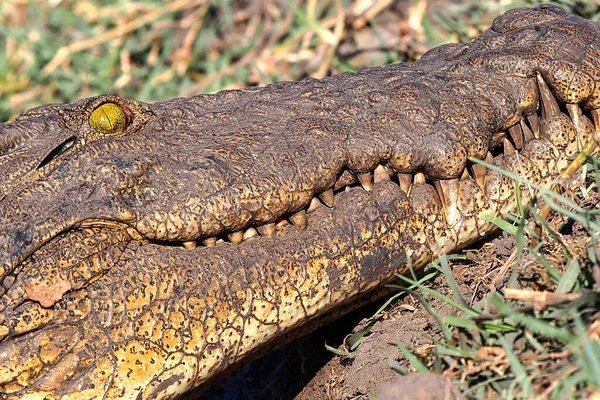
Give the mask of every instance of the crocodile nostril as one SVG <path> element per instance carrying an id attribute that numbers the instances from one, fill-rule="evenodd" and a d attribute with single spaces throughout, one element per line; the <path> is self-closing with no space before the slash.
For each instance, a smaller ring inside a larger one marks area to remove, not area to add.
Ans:
<path id="1" fill-rule="evenodd" d="M 58 146 L 51 151 L 40 163 L 37 168 L 38 169 L 43 167 L 58 157 L 63 154 L 68 150 L 73 147 L 77 140 L 77 137 L 73 136 L 63 142 Z"/>

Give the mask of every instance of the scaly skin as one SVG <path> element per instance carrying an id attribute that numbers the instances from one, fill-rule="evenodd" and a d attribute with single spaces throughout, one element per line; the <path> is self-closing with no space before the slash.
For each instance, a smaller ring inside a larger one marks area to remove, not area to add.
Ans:
<path id="1" fill-rule="evenodd" d="M 555 7 L 512 10 L 495 20 L 494 26 L 469 45 L 446 45 L 430 51 L 418 63 L 397 65 L 329 78 L 146 104 L 111 96 L 92 97 L 71 105 L 49 105 L 32 110 L 0 129 L 0 392 L 8 398 L 82 399 L 87 398 L 173 398 L 209 383 L 212 378 L 313 327 L 316 321 L 351 309 L 356 298 L 372 292 L 412 266 L 417 269 L 444 252 L 454 251 L 493 231 L 495 227 L 479 219 L 480 212 L 503 218 L 515 210 L 514 182 L 497 172 L 463 174 L 468 157 L 485 158 L 489 149 L 505 146 L 492 162 L 548 187 L 593 133 L 587 113 L 595 117 L 600 104 L 600 27 Z M 262 228 L 293 214 L 294 225 L 279 224 L 277 231 L 236 244 L 227 242 L 210 247 L 194 247 L 198 242 L 253 227 Z M 304 216 L 303 210 L 317 194 L 355 183 L 357 176 L 368 191 L 356 186 L 337 192 L 334 207 L 314 207 Z M 125 119 L 111 116 L 113 125 L 97 125 L 93 112 L 104 103 L 115 103 Z M 503 133 L 517 123 L 524 146 L 516 153 Z M 545 83 L 573 115 L 573 120 L 562 113 Z M 539 110 L 539 125 L 519 122 Z M 531 200 L 531 192 L 522 187 L 523 203 Z M 389 179 L 391 174 L 400 173 L 400 186 Z M 404 180 L 416 173 L 409 190 Z M 69 148 L 59 145 L 74 137 Z M 367 173 L 375 169 L 375 184 Z"/>

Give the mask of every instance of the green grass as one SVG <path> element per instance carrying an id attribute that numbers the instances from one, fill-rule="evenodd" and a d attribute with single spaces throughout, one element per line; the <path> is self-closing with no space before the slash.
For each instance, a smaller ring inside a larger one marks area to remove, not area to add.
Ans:
<path id="1" fill-rule="evenodd" d="M 404 276 L 398 276 L 409 288 L 398 287 L 398 297 L 407 292 L 416 296 L 440 327 L 443 338 L 427 356 L 421 359 L 402 344 L 397 344 L 415 372 L 432 370 L 453 378 L 456 386 L 467 397 L 481 399 L 486 398 L 519 399 L 525 398 L 578 399 L 586 398 L 600 389 L 600 350 L 599 331 L 600 289 L 591 272 L 600 268 L 597 258 L 600 233 L 599 210 L 582 208 L 577 202 L 597 195 L 600 172 L 598 159 L 590 158 L 586 166 L 585 191 L 576 193 L 575 200 L 540 187 L 507 171 L 501 171 L 522 185 L 534 188 L 542 199 L 562 216 L 563 224 L 577 222 L 586 230 L 586 236 L 581 238 L 587 245 L 587 251 L 577 255 L 567 248 L 561 250 L 561 235 L 545 224 L 545 234 L 535 239 L 539 242 L 536 246 L 527 245 L 535 232 L 527 226 L 529 220 L 542 221 L 535 209 L 526 208 L 512 221 L 494 220 L 506 234 L 515 236 L 518 254 L 512 268 L 512 276 L 505 289 L 490 293 L 471 306 L 461 295 L 446 256 L 433 263 L 433 270 L 443 275 L 452 296 L 444 295 L 436 289 L 427 286 L 427 281 Z M 527 280 L 520 279 L 518 265 L 525 256 L 535 260 L 546 268 L 547 275 L 555 282 L 546 300 L 542 296 L 545 291 L 534 289 Z M 431 303 L 432 298 L 440 300 L 454 309 L 455 313 L 444 318 L 438 317 Z M 397 372 L 403 374 L 407 372 L 398 362 L 392 362 L 391 367 Z M 550 264 L 548 258 L 556 259 L 557 255 L 563 259 Z M 489 168 L 501 170 L 493 165 Z"/>
<path id="2" fill-rule="evenodd" d="M 263 11 L 236 8 L 233 1 L 144 1 L 124 0 L 102 1 L 9 1 L 0 1 L 0 121 L 7 120 L 34 106 L 54 102 L 71 102 L 83 97 L 107 92 L 149 101 L 218 90 L 355 70 L 370 65 L 412 60 L 428 48 L 449 41 L 468 41 L 488 27 L 493 17 L 510 8 L 535 4 L 540 1 L 464 1 L 423 15 L 415 36 L 408 36 L 410 42 L 390 43 L 386 29 L 378 18 L 370 17 L 362 27 L 351 24 L 363 14 L 351 14 L 360 1 L 286 1 L 287 7 L 267 0 Z M 401 277 L 406 287 L 382 306 L 380 311 L 408 291 L 420 299 L 437 321 L 445 339 L 427 359 L 419 359 L 405 346 L 399 345 L 415 370 L 435 369 L 444 370 L 464 393 L 471 397 L 526 398 L 545 389 L 551 398 L 578 398 L 599 389 L 600 383 L 600 344 L 588 333 L 595 322 L 600 300 L 589 271 L 598 267 L 597 252 L 600 229 L 597 210 L 588 210 L 570 199 L 541 190 L 541 196 L 557 211 L 586 228 L 589 240 L 586 258 L 578 258 L 565 251 L 561 269 L 550 258 L 548 243 L 560 243 L 560 235 L 545 225 L 547 234 L 537 246 L 527 246 L 532 233 L 526 223 L 534 212 L 523 205 L 513 220 L 496 222 L 507 234 L 514 235 L 519 249 L 516 264 L 526 256 L 534 256 L 555 283 L 555 292 L 559 294 L 579 293 L 578 300 L 537 310 L 529 304 L 507 299 L 502 292 L 496 292 L 472 305 L 462 298 L 446 258 L 441 258 L 434 269 L 420 279 Z M 594 21 L 600 21 L 599 0 L 559 0 L 554 3 Z M 596 193 L 600 181 L 598 163 L 591 159 L 587 166 L 588 174 L 586 192 L 580 198 Z M 443 318 L 436 316 L 428 302 L 435 297 L 455 308 L 457 314 Z M 349 351 L 339 355 L 350 358 L 373 326 L 369 325 L 349 338 Z M 441 273 L 454 294 L 449 296 L 429 288 L 426 283 Z M 375 51 L 360 52 L 363 36 L 370 29 L 379 48 Z M 542 371 L 535 363 L 561 353 L 549 370 Z M 486 364 L 485 351 L 503 355 L 498 365 Z M 344 11 L 346 19 L 344 32 L 336 32 L 336 19 Z M 517 268 L 513 268 L 509 288 L 523 282 Z M 393 361 L 390 366 L 401 374 L 407 371 Z"/>
<path id="3" fill-rule="evenodd" d="M 189 0 L 158 1 L 113 0 L 109 1 L 24 1 L 8 0 L 0 2 L 0 121 L 7 120 L 32 107 L 50 102 L 70 102 L 90 95 L 113 93 L 148 101 L 284 80 L 294 80 L 309 76 L 317 77 L 377 64 L 405 61 L 418 57 L 428 48 L 449 41 L 468 41 L 490 25 L 492 17 L 514 6 L 534 4 L 539 1 L 485 2 L 467 0 L 461 5 L 444 5 L 441 10 L 424 14 L 416 31 L 403 38 L 407 43 L 390 43 L 390 35 L 398 35 L 398 26 L 384 28 L 377 17 L 366 15 L 359 0 L 288 1 L 281 7 L 282 2 L 264 1 L 263 10 L 236 7 L 232 1 Z M 596 1 L 561 1 L 557 2 L 569 10 L 596 20 L 600 19 Z M 369 45 L 380 47 L 379 51 L 359 52 L 369 36 Z M 365 24 L 353 26 L 355 20 L 366 17 Z M 344 23 L 336 29 L 336 20 L 340 15 Z M 362 34 L 368 31 L 375 32 L 370 36 Z"/>

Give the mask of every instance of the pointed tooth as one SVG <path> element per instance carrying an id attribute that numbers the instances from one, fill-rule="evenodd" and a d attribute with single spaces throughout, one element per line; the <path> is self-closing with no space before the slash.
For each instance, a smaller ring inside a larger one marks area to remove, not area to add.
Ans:
<path id="1" fill-rule="evenodd" d="M 523 133 L 520 124 L 516 124 L 509 128 L 509 133 L 517 149 L 520 150 L 523 148 Z"/>
<path id="2" fill-rule="evenodd" d="M 471 178 L 470 174 L 469 173 L 467 168 L 465 168 L 460 178 L 460 181 L 463 181 Z"/>
<path id="3" fill-rule="evenodd" d="M 541 105 L 541 114 L 542 118 L 549 118 L 560 114 L 560 109 L 558 104 L 553 94 L 544 80 L 540 74 L 537 74 L 538 87 L 540 95 Z"/>
<path id="4" fill-rule="evenodd" d="M 233 243 L 238 244 L 242 242 L 244 233 L 240 229 L 240 231 L 233 232 L 229 234 L 228 235 L 229 240 Z"/>
<path id="5" fill-rule="evenodd" d="M 397 175 L 401 189 L 407 194 L 408 194 L 412 180 L 412 174 L 398 173 Z"/>
<path id="6" fill-rule="evenodd" d="M 533 113 L 528 116 L 527 117 L 528 122 L 531 127 L 531 130 L 535 138 L 539 138 L 540 136 L 539 123 L 539 119 L 537 113 Z"/>
<path id="7" fill-rule="evenodd" d="M 198 246 L 197 245 L 196 241 L 186 241 L 184 242 L 183 243 L 183 247 L 188 250 L 193 249 L 194 249 Z"/>
<path id="8" fill-rule="evenodd" d="M 590 115 L 591 114 L 594 126 L 596 132 L 599 132 L 600 130 L 600 109 L 594 109 L 590 111 Z"/>
<path id="9" fill-rule="evenodd" d="M 382 165 L 378 165 L 375 170 L 374 173 L 374 182 L 376 183 L 384 181 L 390 181 L 390 176 L 389 171 L 387 167 Z"/>
<path id="10" fill-rule="evenodd" d="M 369 191 L 371 190 L 372 175 L 371 172 L 369 172 L 365 173 L 357 174 L 360 183 L 364 190 Z"/>
<path id="11" fill-rule="evenodd" d="M 487 169 L 485 166 L 478 164 L 473 164 L 471 167 L 476 183 L 483 189 L 485 186 L 485 179 L 487 175 Z"/>
<path id="12" fill-rule="evenodd" d="M 520 122 L 522 133 L 523 133 L 524 143 L 527 143 L 535 138 L 533 133 L 532 131 L 527 125 L 524 120 L 521 120 Z"/>
<path id="13" fill-rule="evenodd" d="M 447 180 L 434 181 L 434 184 L 442 202 L 448 226 L 452 226 L 455 224 L 458 217 L 458 211 L 457 207 L 459 190 L 459 179 L 451 179 Z"/>
<path id="14" fill-rule="evenodd" d="M 257 230 L 254 228 L 252 227 L 248 229 L 243 233 L 243 240 L 245 241 L 253 238 L 258 236 L 259 235 Z"/>
<path id="15" fill-rule="evenodd" d="M 220 245 L 225 243 L 225 240 L 221 238 L 220 237 L 217 241 L 216 239 L 216 245 Z"/>
<path id="16" fill-rule="evenodd" d="M 329 207 L 333 207 L 334 205 L 334 192 L 332 188 L 327 190 L 319 195 L 320 199 Z"/>
<path id="17" fill-rule="evenodd" d="M 414 175 L 414 184 L 421 184 L 425 183 L 426 179 L 424 174 L 421 172 L 419 172 Z"/>
<path id="18" fill-rule="evenodd" d="M 260 226 L 256 227 L 258 231 L 263 237 L 270 238 L 274 237 L 275 231 L 276 230 L 275 223 L 270 223 Z M 319 200 L 313 199 L 314 200 L 315 200 L 320 204 Z"/>
<path id="19" fill-rule="evenodd" d="M 577 136 L 579 148 L 580 150 L 582 147 L 582 123 L 581 119 L 583 116 L 580 108 L 578 104 L 566 104 L 566 108 L 575 128 Z"/>
<path id="20" fill-rule="evenodd" d="M 512 155 L 516 153 L 516 151 L 511 142 L 506 137 L 503 142 L 504 156 L 506 157 Z"/>
<path id="21" fill-rule="evenodd" d="M 486 155 L 486 159 L 485 160 L 488 164 L 492 164 L 493 165 L 495 161 L 493 156 L 491 152 L 488 151 Z"/>
<path id="22" fill-rule="evenodd" d="M 216 237 L 211 237 L 203 240 L 204 245 L 207 247 L 211 247 L 216 245 L 217 241 Z"/>
<path id="23" fill-rule="evenodd" d="M 581 113 L 581 111 L 578 104 L 567 103 L 566 106 L 569 115 L 573 123 L 576 127 L 579 125 L 579 120 Z"/>
<path id="24" fill-rule="evenodd" d="M 322 207 L 322 203 L 315 197 L 314 196 L 311 200 L 311 202 L 307 210 L 308 213 L 312 212 L 321 207 Z"/>
<path id="25" fill-rule="evenodd" d="M 296 226 L 301 229 L 305 229 L 307 224 L 306 213 L 307 212 L 303 209 L 289 217 L 290 221 Z"/>

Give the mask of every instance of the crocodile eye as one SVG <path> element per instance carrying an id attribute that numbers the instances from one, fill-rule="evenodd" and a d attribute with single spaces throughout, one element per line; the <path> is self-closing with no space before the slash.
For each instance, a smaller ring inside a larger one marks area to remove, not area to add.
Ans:
<path id="1" fill-rule="evenodd" d="M 122 132 L 125 128 L 127 123 L 127 118 L 123 109 L 118 105 L 114 103 L 104 103 L 95 109 L 91 114 L 89 118 L 89 124 L 92 129 L 101 134 L 114 134 Z"/>

